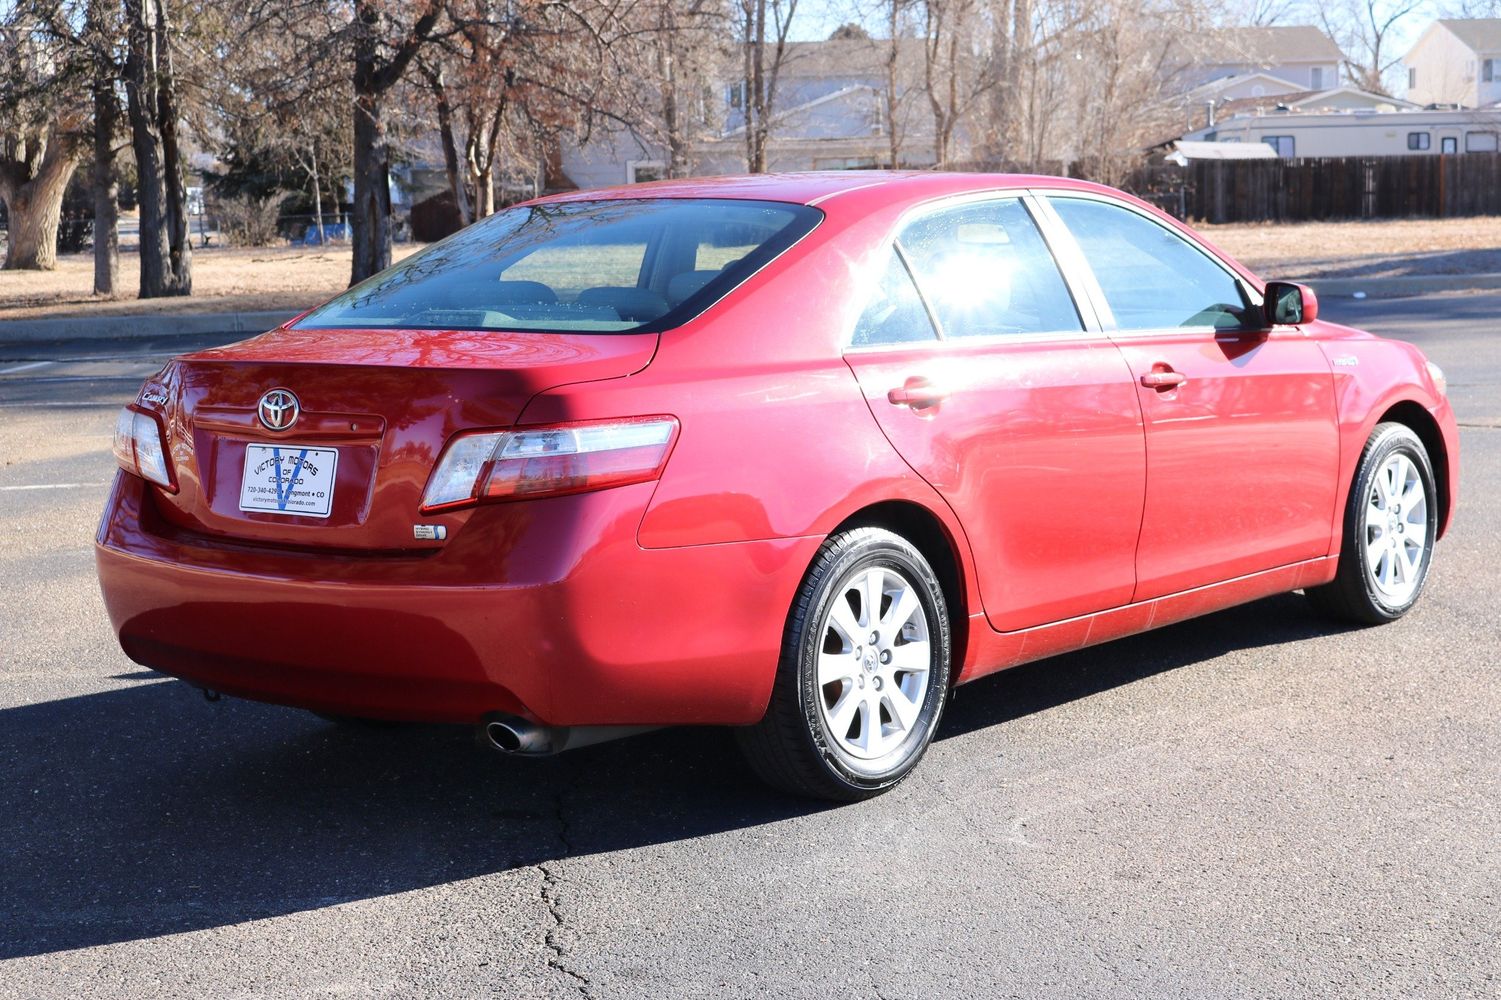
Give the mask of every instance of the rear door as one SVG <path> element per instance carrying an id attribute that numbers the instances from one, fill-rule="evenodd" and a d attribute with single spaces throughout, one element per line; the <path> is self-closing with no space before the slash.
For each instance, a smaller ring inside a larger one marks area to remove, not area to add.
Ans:
<path id="1" fill-rule="evenodd" d="M 973 551 L 984 607 L 993 628 L 1010 631 L 1125 604 L 1134 590 L 1134 556 L 1145 488 L 1143 429 L 1130 371 L 1118 349 L 1077 305 L 1023 196 L 1018 195 L 946 204 L 907 222 L 881 263 L 885 271 L 852 335 L 846 357 L 880 426 L 903 458 L 944 496 L 963 524 Z"/>
<path id="2" fill-rule="evenodd" d="M 1046 201 L 1076 242 L 1094 280 L 1095 308 L 1129 362 L 1146 428 L 1147 489 L 1136 568 L 1140 601 L 1327 554 L 1337 486 L 1338 442 L 1332 372 L 1319 346 L 1296 326 L 1264 330 L 1253 294 L 1228 267 L 1174 229 L 1132 206 L 1100 197 L 1053 194 Z"/>

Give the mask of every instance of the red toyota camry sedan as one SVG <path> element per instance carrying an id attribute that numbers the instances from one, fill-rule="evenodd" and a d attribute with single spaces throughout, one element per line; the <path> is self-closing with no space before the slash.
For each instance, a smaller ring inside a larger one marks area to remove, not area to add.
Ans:
<path id="1" fill-rule="evenodd" d="M 898 783 L 924 755 L 953 686 L 1006 667 L 1298 588 L 1323 612 L 1376 625 L 1399 617 L 1415 603 L 1455 505 L 1457 435 L 1442 373 L 1414 347 L 1322 321 L 1308 287 L 1261 280 L 1162 213 L 1114 189 L 1047 177 L 857 172 L 675 181 L 540 199 L 486 218 L 268 334 L 170 361 L 120 414 L 114 449 L 121 465 L 97 537 L 98 576 L 122 648 L 133 660 L 214 691 L 309 709 L 337 719 L 420 720 L 475 725 L 500 750 L 537 755 L 664 724 L 735 726 L 751 767 L 780 788 L 836 800 L 869 797 Z"/>

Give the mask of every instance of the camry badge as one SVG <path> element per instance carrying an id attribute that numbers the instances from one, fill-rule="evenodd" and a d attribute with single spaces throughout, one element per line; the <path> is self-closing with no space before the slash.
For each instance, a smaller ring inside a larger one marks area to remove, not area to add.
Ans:
<path id="1" fill-rule="evenodd" d="M 257 410 L 260 422 L 267 428 L 274 431 L 280 431 L 288 429 L 294 425 L 300 415 L 300 404 L 296 396 L 290 390 L 278 388 L 266 392 L 260 399 Z"/>

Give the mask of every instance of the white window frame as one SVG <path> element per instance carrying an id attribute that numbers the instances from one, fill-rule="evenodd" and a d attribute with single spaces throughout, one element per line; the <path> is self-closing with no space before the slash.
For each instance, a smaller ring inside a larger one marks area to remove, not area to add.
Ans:
<path id="1" fill-rule="evenodd" d="M 638 183 L 637 171 L 644 169 L 653 169 L 659 172 L 658 180 L 666 177 L 666 163 L 660 160 L 629 160 L 626 165 L 626 183 L 631 184 Z"/>
<path id="2" fill-rule="evenodd" d="M 1465 136 L 1465 152 L 1494 152 L 1501 151 L 1501 138 L 1496 131 L 1482 130 L 1466 131 Z M 1470 141 L 1476 137 L 1488 137 L 1491 145 L 1487 148 L 1473 148 Z"/>
<path id="3" fill-rule="evenodd" d="M 1260 141 L 1272 146 L 1279 156 L 1283 158 L 1296 158 L 1296 141 L 1295 136 L 1286 134 L 1268 134 L 1261 136 Z M 1291 147 L 1285 155 L 1282 150 L 1284 140 Z"/>

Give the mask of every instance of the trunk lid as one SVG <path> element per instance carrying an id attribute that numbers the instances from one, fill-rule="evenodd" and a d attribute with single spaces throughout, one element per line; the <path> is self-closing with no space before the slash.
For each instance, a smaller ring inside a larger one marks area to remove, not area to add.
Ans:
<path id="1" fill-rule="evenodd" d="M 292 330 L 283 328 L 242 343 L 182 356 L 142 388 L 141 402 L 165 412 L 168 441 L 180 488 L 176 494 L 160 492 L 157 508 L 172 528 L 239 542 L 297 548 L 380 551 L 435 548 L 441 540 L 415 538 L 415 525 L 442 526 L 451 537 L 471 512 L 421 516 L 418 510 L 422 492 L 446 440 L 459 430 L 510 428 L 533 395 L 558 385 L 627 376 L 644 369 L 658 346 L 656 334 L 566 334 L 505 332 Z M 290 427 L 274 432 L 257 416 L 262 397 L 275 388 L 294 393 L 300 410 Z"/>

